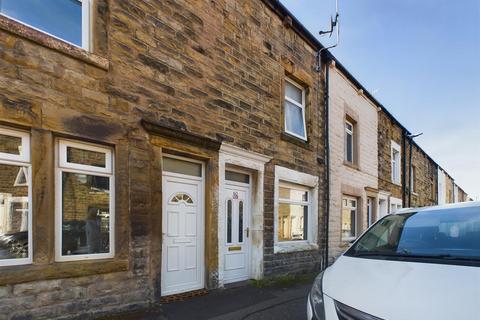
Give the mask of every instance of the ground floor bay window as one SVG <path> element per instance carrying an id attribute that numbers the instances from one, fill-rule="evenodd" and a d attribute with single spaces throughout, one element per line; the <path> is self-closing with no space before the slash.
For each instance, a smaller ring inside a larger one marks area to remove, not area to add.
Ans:
<path id="1" fill-rule="evenodd" d="M 31 263 L 32 259 L 31 210 L 31 180 L 30 149 L 30 136 L 28 132 L 14 130 L 2 127 L 0 127 L 0 266 L 5 265 L 14 265 Z"/>
<path id="2" fill-rule="evenodd" d="M 64 261 L 90 259 L 111 258 L 114 254 L 114 203 L 113 160 L 112 149 L 95 145 L 67 140 L 59 140 L 57 144 L 56 197 L 56 261 Z"/>
<path id="3" fill-rule="evenodd" d="M 317 240 L 318 236 L 318 177 L 278 166 L 275 166 L 275 198 L 274 227 L 275 231 L 274 240 L 274 252 L 288 252 L 306 250 L 310 250 L 318 248 Z"/>

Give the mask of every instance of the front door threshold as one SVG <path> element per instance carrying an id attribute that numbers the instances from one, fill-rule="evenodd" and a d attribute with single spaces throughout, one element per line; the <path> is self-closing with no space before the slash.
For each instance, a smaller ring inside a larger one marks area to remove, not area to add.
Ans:
<path id="1" fill-rule="evenodd" d="M 163 296 L 160 299 L 160 303 L 163 304 L 168 304 L 170 303 L 183 301 L 208 294 L 208 290 L 204 289 L 199 289 L 201 290 L 196 290 L 187 292 Z"/>

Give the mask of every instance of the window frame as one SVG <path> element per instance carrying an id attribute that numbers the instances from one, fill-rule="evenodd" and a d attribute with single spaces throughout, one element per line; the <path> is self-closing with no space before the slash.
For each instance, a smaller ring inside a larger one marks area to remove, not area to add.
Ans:
<path id="1" fill-rule="evenodd" d="M 342 227 L 340 230 L 341 236 L 341 240 L 345 242 L 347 241 L 351 241 L 357 239 L 358 235 L 358 226 L 359 220 L 358 222 L 359 210 L 359 198 L 352 196 L 346 195 L 342 195 L 342 204 L 341 208 L 342 212 L 341 217 L 341 227 L 343 224 L 343 211 L 345 208 L 353 209 L 353 207 L 349 206 L 348 205 L 349 201 L 355 201 L 356 206 L 355 207 L 355 222 L 353 223 L 354 231 L 354 236 L 352 237 L 345 237 L 343 236 Z M 343 204 L 346 199 L 347 203 L 347 208 Z"/>
<path id="2" fill-rule="evenodd" d="M 393 197 L 390 197 L 389 206 L 389 213 L 392 214 L 396 213 L 399 210 L 403 208 L 403 203 L 402 199 L 397 198 Z M 392 211 L 392 206 L 395 206 L 396 211 Z"/>
<path id="3" fill-rule="evenodd" d="M 55 178 L 55 261 L 60 262 L 88 260 L 109 259 L 114 258 L 115 254 L 115 187 L 114 160 L 114 151 L 111 147 L 66 139 L 57 139 L 55 151 L 56 155 Z M 62 229 L 63 207 L 62 208 L 63 195 L 62 172 L 77 173 L 96 176 L 109 177 L 109 232 L 109 253 L 82 254 L 66 256 L 62 254 Z M 66 161 L 66 146 L 71 146 L 85 150 L 91 151 L 106 152 L 106 168 L 70 163 Z"/>
<path id="4" fill-rule="evenodd" d="M 286 91 L 286 82 L 284 88 L 284 104 L 283 108 L 284 112 L 284 131 L 288 134 L 300 139 L 304 141 L 308 141 L 307 133 L 306 118 L 306 91 L 304 87 L 297 83 L 293 80 L 287 77 L 284 81 L 289 83 L 295 87 L 301 90 L 302 94 L 302 104 L 300 104 L 296 101 L 288 97 Z M 287 122 L 286 107 L 285 100 L 293 104 L 301 109 L 302 113 L 304 133 L 304 137 L 288 130 L 287 127 Z"/>
<path id="5" fill-rule="evenodd" d="M 367 228 L 371 226 L 374 222 L 373 216 L 374 214 L 373 209 L 374 211 L 374 206 L 375 198 L 367 196 Z"/>
<path id="6" fill-rule="evenodd" d="M 63 168 L 68 168 L 76 170 L 96 172 L 101 173 L 111 174 L 113 173 L 112 169 L 113 165 L 112 156 L 112 150 L 107 147 L 103 147 L 95 145 L 89 143 L 85 143 L 64 139 L 59 139 L 58 142 L 59 152 L 58 157 L 59 161 L 58 165 Z M 67 157 L 67 149 L 68 147 L 95 152 L 105 153 L 105 168 L 87 165 L 75 163 L 68 162 Z"/>
<path id="7" fill-rule="evenodd" d="M 10 259 L 0 259 L 0 267 L 9 266 L 32 264 L 33 260 L 33 238 L 32 234 L 33 230 L 32 216 L 32 210 L 33 206 L 32 201 L 32 170 L 30 154 L 30 133 L 26 131 L 12 129 L 0 126 L 0 134 L 3 134 L 15 137 L 20 137 L 22 140 L 22 147 L 19 155 L 14 155 L 6 153 L 0 152 L 0 164 L 15 166 L 20 168 L 27 167 L 28 199 L 28 212 L 27 216 L 28 222 L 27 226 L 28 230 L 28 258 Z"/>
<path id="8" fill-rule="evenodd" d="M 319 214 L 318 210 L 319 177 L 280 166 L 276 165 L 275 168 L 274 191 L 274 212 L 273 216 L 274 222 L 274 241 L 273 245 L 274 253 L 283 253 L 304 251 L 313 250 L 318 250 L 318 232 L 319 234 L 318 226 Z M 305 232 L 308 240 L 283 241 L 279 241 L 278 237 L 279 227 L 278 223 L 279 211 L 279 188 L 282 183 L 289 183 L 309 189 L 310 204 L 307 229 Z"/>
<path id="9" fill-rule="evenodd" d="M 394 184 L 401 185 L 401 148 L 399 144 L 392 140 L 391 143 L 391 179 Z M 394 153 L 397 152 L 398 154 L 398 161 L 394 160 Z M 393 166 L 395 162 L 396 166 Z"/>
<path id="10" fill-rule="evenodd" d="M 91 27 L 92 18 L 91 20 L 92 10 L 92 0 L 74 0 L 81 3 L 82 11 L 82 24 L 81 28 L 82 32 L 82 42 L 81 46 L 74 43 L 68 41 L 50 33 L 39 28 L 0 12 L 0 15 L 8 18 L 29 28 L 33 29 L 56 39 L 87 51 L 91 51 L 92 25 Z"/>
<path id="11" fill-rule="evenodd" d="M 307 213 L 307 230 L 304 230 L 304 238 L 306 239 L 300 240 L 289 240 L 283 241 L 278 239 L 278 229 L 277 232 L 277 241 L 280 243 L 285 244 L 308 243 L 311 236 L 309 233 L 309 228 L 310 230 L 309 224 L 311 217 L 312 204 L 311 201 L 311 188 L 307 187 L 307 186 L 295 184 L 284 180 L 280 180 L 278 188 L 286 188 L 303 192 L 307 192 L 307 197 L 308 201 L 304 201 L 285 199 L 278 196 L 278 205 L 283 204 L 290 204 L 297 205 L 306 206 L 308 210 Z M 278 215 L 277 218 L 278 221 Z"/>
<path id="12" fill-rule="evenodd" d="M 347 163 L 351 164 L 355 164 L 355 135 L 355 124 L 351 121 L 347 119 L 345 119 L 344 128 L 345 137 L 344 142 L 345 146 L 344 150 L 345 152 L 344 159 Z M 348 148 L 347 139 L 348 135 L 350 135 L 352 140 L 351 147 L 351 153 L 352 157 L 351 162 L 348 158 Z M 351 130 L 348 129 L 347 125 L 351 125 Z"/>
<path id="13" fill-rule="evenodd" d="M 0 152 L 0 159 L 7 161 L 19 162 L 30 163 L 30 133 L 25 131 L 17 130 L 4 127 L 0 125 L 0 134 L 14 137 L 21 138 L 21 145 L 22 147 L 19 155 L 12 154 L 3 152 Z"/>

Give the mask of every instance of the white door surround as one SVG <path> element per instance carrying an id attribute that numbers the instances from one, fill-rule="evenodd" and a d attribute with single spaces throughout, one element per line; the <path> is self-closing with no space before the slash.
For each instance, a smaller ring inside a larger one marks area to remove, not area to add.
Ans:
<path id="1" fill-rule="evenodd" d="M 204 164 L 198 161 L 169 155 L 166 158 L 182 160 L 200 165 L 199 176 L 179 173 L 183 170 L 180 165 L 178 171 L 174 172 L 162 171 L 162 177 L 162 255 L 161 292 L 162 296 L 195 290 L 204 288 L 205 284 L 204 265 L 204 211 Z"/>
<path id="2" fill-rule="evenodd" d="M 219 248 L 223 248 L 226 241 L 226 214 L 226 197 L 227 183 L 225 177 L 225 171 L 232 168 L 241 169 L 251 174 L 250 185 L 250 225 L 249 236 L 251 244 L 250 248 L 249 269 L 249 279 L 261 279 L 263 276 L 263 224 L 264 216 L 263 212 L 264 206 L 263 190 L 265 165 L 272 158 L 257 153 L 248 151 L 241 148 L 223 143 L 219 152 L 219 195 L 218 218 L 218 238 Z M 218 286 L 223 287 L 225 283 L 225 259 L 224 250 L 219 249 L 218 256 Z"/>

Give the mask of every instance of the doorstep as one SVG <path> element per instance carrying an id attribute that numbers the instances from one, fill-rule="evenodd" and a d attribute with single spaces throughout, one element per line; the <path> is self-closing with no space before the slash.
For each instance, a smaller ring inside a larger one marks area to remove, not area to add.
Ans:
<path id="1" fill-rule="evenodd" d="M 160 302 L 162 304 L 166 304 L 183 301 L 197 297 L 203 296 L 209 293 L 206 289 L 199 289 L 201 290 L 196 290 L 188 292 L 170 295 L 161 297 Z"/>

